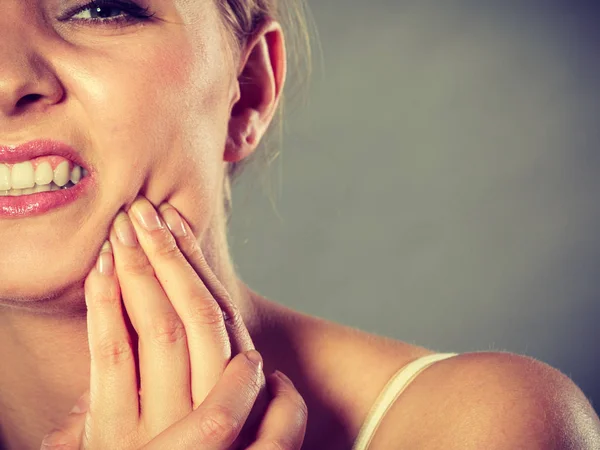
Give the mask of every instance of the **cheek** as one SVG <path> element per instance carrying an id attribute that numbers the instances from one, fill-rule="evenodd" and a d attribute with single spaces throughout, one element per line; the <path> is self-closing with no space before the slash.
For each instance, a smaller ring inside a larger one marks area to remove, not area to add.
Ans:
<path id="1" fill-rule="evenodd" d="M 79 100 L 75 123 L 89 134 L 89 157 L 98 168 L 102 182 L 111 189 L 101 189 L 100 214 L 115 213 L 119 206 L 133 200 L 139 192 L 155 203 L 168 200 L 201 229 L 200 217 L 210 212 L 220 191 L 223 167 L 223 153 L 228 121 L 228 72 L 219 37 L 206 35 L 201 39 L 195 40 L 174 26 L 171 31 L 150 32 L 144 37 L 125 36 L 120 44 L 109 47 L 81 50 L 77 58 L 70 54 L 70 64 L 60 64 L 72 86 L 66 86 Z"/>
<path id="2" fill-rule="evenodd" d="M 164 147 L 171 148 L 171 153 L 162 152 L 155 167 L 160 169 L 150 186 L 152 190 L 147 193 L 152 200 L 154 194 L 167 200 L 183 213 L 194 230 L 204 229 L 218 201 L 220 201 L 224 166 L 223 155 L 227 134 L 229 114 L 229 71 L 220 48 L 220 42 L 202 41 L 182 44 L 175 53 L 169 48 L 167 58 L 175 60 L 170 64 L 164 64 L 164 84 L 171 86 L 162 98 L 162 109 L 167 112 L 168 119 L 163 123 L 165 135 L 160 138 Z"/>

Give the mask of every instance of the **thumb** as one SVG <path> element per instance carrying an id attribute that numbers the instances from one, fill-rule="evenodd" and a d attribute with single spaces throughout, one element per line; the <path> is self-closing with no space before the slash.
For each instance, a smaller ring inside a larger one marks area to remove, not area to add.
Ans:
<path id="1" fill-rule="evenodd" d="M 83 433 L 89 405 L 89 389 L 80 397 L 71 411 L 58 428 L 56 428 L 44 437 L 40 450 L 49 450 L 53 449 L 70 450 L 80 450 L 82 446 Z"/>

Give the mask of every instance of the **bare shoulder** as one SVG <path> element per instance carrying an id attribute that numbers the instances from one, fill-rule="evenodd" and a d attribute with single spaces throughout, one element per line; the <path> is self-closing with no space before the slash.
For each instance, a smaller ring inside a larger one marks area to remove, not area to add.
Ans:
<path id="1" fill-rule="evenodd" d="M 538 450 L 570 449 L 583 450 L 600 449 L 600 421 L 586 397 L 568 377 L 545 363 L 525 356 L 503 352 L 476 352 L 462 354 L 435 363 L 424 370 L 409 384 L 384 416 L 368 450 L 386 450 L 398 448 L 430 450 L 443 448 L 449 450 L 513 450 L 517 449 Z M 277 367 L 292 378 L 309 406 L 309 422 L 304 448 L 349 449 L 356 437 L 371 407 L 385 385 L 398 370 L 416 359 L 436 352 L 428 349 L 272 306 L 270 310 L 269 331 L 260 347 L 267 349 L 273 343 L 287 343 L 269 359 L 277 361 Z M 333 436 L 330 442 L 322 442 L 326 435 Z"/>
<path id="2" fill-rule="evenodd" d="M 404 448 L 435 449 L 521 449 L 540 450 L 567 449 L 588 450 L 600 448 L 600 421 L 584 394 L 566 375 L 544 363 L 529 357 L 505 352 L 477 352 L 462 354 L 436 363 L 424 370 L 406 389 L 384 417 L 370 448 L 372 450 L 396 448 L 400 445 Z"/>

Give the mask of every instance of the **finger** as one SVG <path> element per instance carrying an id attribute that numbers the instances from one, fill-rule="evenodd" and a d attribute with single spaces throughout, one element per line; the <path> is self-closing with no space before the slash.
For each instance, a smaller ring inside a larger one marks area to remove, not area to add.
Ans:
<path id="1" fill-rule="evenodd" d="M 162 217 L 175 238 L 179 248 L 189 263 L 201 279 L 212 296 L 218 303 L 225 315 L 225 322 L 229 335 L 233 354 L 244 352 L 255 348 L 246 326 L 243 321 L 239 310 L 232 300 L 230 295 L 211 269 L 204 256 L 200 246 L 190 227 L 175 208 L 168 203 L 163 203 L 159 208 Z"/>
<path id="2" fill-rule="evenodd" d="M 89 391 L 86 391 L 80 398 L 73 409 L 61 424 L 61 426 L 53 430 L 44 437 L 40 449 L 45 450 L 57 449 L 64 450 L 79 450 L 82 448 L 85 426 L 87 408 L 89 405 Z"/>
<path id="3" fill-rule="evenodd" d="M 157 278 L 184 324 L 187 336 L 192 379 L 192 396 L 194 408 L 202 402 L 220 378 L 231 357 L 231 348 L 221 309 L 202 281 L 180 251 L 170 231 L 164 226 L 152 204 L 144 197 L 138 197 L 131 206 L 130 214 L 140 242 L 155 272 Z"/>
<path id="4" fill-rule="evenodd" d="M 182 322 L 155 276 L 152 266 L 138 242 L 128 214 L 122 212 L 117 215 L 110 233 L 111 242 L 114 248 L 116 273 L 121 287 L 124 304 L 139 337 L 140 402 L 141 418 L 147 432 L 153 435 L 158 434 L 172 423 L 189 414 L 192 408 L 188 350 L 185 330 Z"/>
<path id="5" fill-rule="evenodd" d="M 86 305 L 88 310 L 87 315 L 88 340 L 91 359 L 90 374 L 90 413 L 101 429 L 108 434 L 116 433 L 115 424 L 121 429 L 133 429 L 137 426 L 138 412 L 138 389 L 135 362 L 135 352 L 130 334 L 125 323 L 124 312 L 122 307 L 119 284 L 114 271 L 114 261 L 110 243 L 105 241 L 95 268 L 91 270 L 84 283 Z"/>
<path id="6" fill-rule="evenodd" d="M 260 381 L 262 373 L 262 359 L 259 353 L 253 350 L 235 356 L 224 371 L 223 376 L 201 405 L 192 413 L 166 430 L 149 443 L 143 450 L 161 450 L 167 448 L 173 448 L 173 439 L 177 437 L 177 448 L 183 450 L 228 450 L 239 434 L 248 416 L 260 389 Z M 254 361 L 249 357 L 257 357 Z"/>
<path id="7" fill-rule="evenodd" d="M 171 231 L 181 251 L 200 278 L 209 292 L 219 305 L 224 313 L 226 326 L 231 344 L 232 355 L 245 352 L 255 348 L 247 328 L 237 307 L 232 300 L 229 294 L 211 269 L 191 228 L 174 207 L 166 202 L 160 205 L 159 210 L 165 223 Z M 265 380 L 263 375 L 261 391 L 246 423 L 242 438 L 245 438 L 245 430 L 256 430 L 261 421 L 265 411 L 270 402 L 269 395 L 265 387 Z"/>
<path id="8" fill-rule="evenodd" d="M 280 372 L 276 371 L 268 377 L 268 385 L 273 398 L 265 414 L 258 431 L 255 443 L 248 447 L 248 450 L 266 450 L 270 449 L 293 450 L 300 450 L 302 446 L 307 424 L 308 412 L 306 404 L 290 380 Z"/>

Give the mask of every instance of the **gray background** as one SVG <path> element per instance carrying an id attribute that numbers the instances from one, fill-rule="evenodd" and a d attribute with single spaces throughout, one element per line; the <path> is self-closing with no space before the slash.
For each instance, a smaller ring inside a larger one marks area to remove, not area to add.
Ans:
<path id="1" fill-rule="evenodd" d="M 320 36 L 323 64 L 318 64 L 307 92 L 307 101 L 287 117 L 282 153 L 269 172 L 276 185 L 276 211 L 261 189 L 260 174 L 248 169 L 235 189 L 229 242 L 240 276 L 262 295 L 304 312 L 441 351 L 506 350 L 539 358 L 572 377 L 599 411 L 600 395 L 596 323 L 600 315 L 598 270 L 600 247 L 597 231 L 600 223 L 598 129 L 600 66 L 597 54 L 597 13 L 591 1 L 485 1 L 317 0 L 310 4 Z"/>

